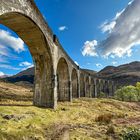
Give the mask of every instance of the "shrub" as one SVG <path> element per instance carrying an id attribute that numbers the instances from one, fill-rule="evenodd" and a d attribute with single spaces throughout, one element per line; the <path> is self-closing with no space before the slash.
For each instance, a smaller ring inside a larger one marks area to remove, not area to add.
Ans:
<path id="1" fill-rule="evenodd" d="M 106 97 L 104 92 L 100 92 L 98 95 L 98 98 L 105 98 Z"/>
<path id="2" fill-rule="evenodd" d="M 139 96 L 137 87 L 133 86 L 126 86 L 122 87 L 122 88 L 117 90 L 115 93 L 115 98 L 122 101 L 130 101 L 128 102 L 134 101 L 138 101 L 138 98 Z"/>
<path id="3" fill-rule="evenodd" d="M 109 135 L 115 134 L 115 128 L 111 125 L 110 125 L 107 130 L 106 134 Z"/>
<path id="4" fill-rule="evenodd" d="M 108 123 L 106 124 L 111 123 L 112 119 L 114 116 L 113 114 L 109 113 L 107 114 L 102 114 L 98 116 L 95 120 L 97 122 L 104 123 Z"/>
<path id="5" fill-rule="evenodd" d="M 140 103 L 140 82 L 137 82 L 136 84 L 137 94 L 137 98 Z"/>
<path id="6" fill-rule="evenodd" d="M 135 128 L 131 128 L 131 129 L 123 133 L 123 140 L 140 140 L 140 130 Z"/>

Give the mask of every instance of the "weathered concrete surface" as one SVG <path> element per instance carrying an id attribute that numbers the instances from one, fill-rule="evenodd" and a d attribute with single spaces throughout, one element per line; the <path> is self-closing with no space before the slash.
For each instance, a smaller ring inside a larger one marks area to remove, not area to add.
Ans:
<path id="1" fill-rule="evenodd" d="M 69 71 L 67 63 L 65 59 L 63 58 L 61 58 L 58 63 L 57 72 L 57 78 L 58 82 L 57 80 L 58 85 L 57 83 L 58 87 L 57 89 L 58 95 L 58 101 L 69 101 L 70 99 L 70 95 L 69 80 Z"/>
<path id="2" fill-rule="evenodd" d="M 103 90 L 103 85 L 100 85 L 100 80 L 95 78 L 94 76 L 84 70 L 80 69 L 68 55 L 63 48 L 59 42 L 57 38 L 53 33 L 46 22 L 36 6 L 33 0 L 0 0 L 0 23 L 8 27 L 18 34 L 21 39 L 27 44 L 32 55 L 35 67 L 35 90 L 33 103 L 37 106 L 48 107 L 55 108 L 57 105 L 57 101 L 72 101 L 72 98 L 85 97 L 97 97 L 97 94 Z M 109 95 L 113 95 L 113 83 L 112 85 L 108 87 Z"/>

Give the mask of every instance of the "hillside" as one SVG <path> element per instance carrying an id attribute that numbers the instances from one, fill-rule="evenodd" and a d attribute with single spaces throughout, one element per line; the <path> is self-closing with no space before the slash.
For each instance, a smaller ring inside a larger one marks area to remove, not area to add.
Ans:
<path id="1" fill-rule="evenodd" d="M 86 72 L 87 72 L 92 75 L 95 75 L 96 77 L 97 72 L 93 70 L 85 69 L 81 69 Z"/>
<path id="2" fill-rule="evenodd" d="M 140 128 L 140 103 L 134 103 L 122 102 L 111 99 L 90 99 L 88 98 L 74 99 L 73 102 L 62 102 L 58 103 L 58 108 L 54 110 L 50 109 L 39 108 L 32 106 L 32 91 L 23 87 L 14 85 L 15 84 L 4 83 L 0 82 L 0 140 L 51 140 L 110 140 L 121 140 L 121 135 L 123 134 L 123 130 L 127 130 L 129 127 L 133 127 Z"/>
<path id="3" fill-rule="evenodd" d="M 9 77 L 9 75 L 2 75 L 1 74 L 0 79 L 3 78 Z"/>
<path id="4" fill-rule="evenodd" d="M 26 77 L 30 76 L 34 77 L 34 69 L 32 68 L 24 71 L 12 77 L 14 79 L 22 79 L 14 84 L 5 82 L 0 82 L 0 140 L 18 140 L 22 139 L 31 140 L 90 140 L 121 140 L 124 132 L 130 128 L 140 128 L 140 103 L 135 103 L 123 102 L 112 99 L 93 99 L 87 98 L 73 99 L 73 102 L 58 102 L 58 108 L 54 110 L 50 109 L 39 108 L 32 105 L 33 96 L 33 92 L 32 88 L 25 85 L 26 81 L 22 81 L 24 76 Z M 113 72 L 117 75 L 124 74 L 127 72 L 128 73 L 139 75 L 136 71 L 139 71 L 139 62 L 135 62 L 117 67 L 108 66 L 97 74 L 102 74 L 106 78 L 113 76 Z M 23 86 L 21 83 L 23 82 Z"/>
<path id="5" fill-rule="evenodd" d="M 95 77 L 111 80 L 112 80 L 116 81 L 119 85 L 123 86 L 124 85 L 135 85 L 136 82 L 140 81 L 140 62 L 136 61 L 131 63 L 118 66 L 119 67 L 109 66 L 105 67 L 105 68 L 98 72 L 84 69 L 83 70 L 88 72 L 89 73 L 93 75 L 95 75 Z M 5 81 L 15 83 L 15 82 L 21 85 L 25 85 L 23 84 L 29 85 L 34 83 L 34 67 L 33 67 L 19 73 L 15 75 L 10 77 L 2 78 Z"/>
<path id="6" fill-rule="evenodd" d="M 119 85 L 135 85 L 136 82 L 140 81 L 140 62 L 136 61 L 128 64 L 121 65 L 117 67 L 112 66 L 108 66 L 103 69 L 97 73 L 97 77 L 107 79 L 116 81 Z"/>
<path id="7" fill-rule="evenodd" d="M 29 68 L 25 70 L 20 72 L 21 73 L 17 73 L 16 75 L 10 77 L 2 78 L 1 77 L 1 81 L 4 81 L 14 83 L 22 84 L 22 85 L 26 84 L 27 86 L 27 84 L 32 85 L 34 82 L 34 67 L 30 68 Z"/>

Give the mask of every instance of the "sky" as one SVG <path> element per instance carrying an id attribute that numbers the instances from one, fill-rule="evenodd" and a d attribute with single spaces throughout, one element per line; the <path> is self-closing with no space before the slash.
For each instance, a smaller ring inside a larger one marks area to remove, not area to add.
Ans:
<path id="1" fill-rule="evenodd" d="M 139 15 L 140 11 L 139 4 L 140 6 L 140 0 L 89 0 L 34 0 L 37 6 L 41 12 L 44 18 L 47 22 L 53 31 L 58 37 L 63 47 L 68 54 L 73 60 L 78 65 L 82 68 L 90 69 L 98 71 L 109 65 L 116 66 L 134 61 L 138 61 L 140 58 L 140 19 Z M 28 49 L 28 48 L 22 40 L 13 31 L 2 25 L 0 25 L 0 75 L 7 74 L 12 75 L 33 66 L 32 58 Z"/>

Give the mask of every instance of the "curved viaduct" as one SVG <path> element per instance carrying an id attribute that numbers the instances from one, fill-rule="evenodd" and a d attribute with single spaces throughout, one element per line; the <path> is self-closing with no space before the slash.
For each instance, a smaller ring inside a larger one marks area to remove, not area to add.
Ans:
<path id="1" fill-rule="evenodd" d="M 72 101 L 73 98 L 86 97 L 91 97 L 89 98 L 97 97 L 100 92 L 105 92 L 107 97 L 113 95 L 114 91 L 114 83 L 111 81 L 107 81 L 100 79 L 95 78 L 92 74 L 87 71 L 80 69 L 68 55 L 62 47 L 57 38 L 53 33 L 46 22 L 36 6 L 33 0 L 0 0 L 0 24 L 2 24 L 13 30 L 27 45 L 29 49 L 33 59 L 35 67 L 35 90 L 33 98 L 33 104 L 36 106 L 55 108 L 58 101 Z"/>

